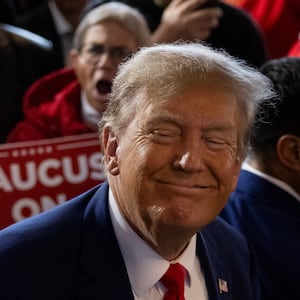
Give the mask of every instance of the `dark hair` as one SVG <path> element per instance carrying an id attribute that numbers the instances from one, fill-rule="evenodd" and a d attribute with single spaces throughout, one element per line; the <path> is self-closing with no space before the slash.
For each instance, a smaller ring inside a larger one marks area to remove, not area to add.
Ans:
<path id="1" fill-rule="evenodd" d="M 282 58 L 270 60 L 261 67 L 260 71 L 272 81 L 273 88 L 277 95 L 277 97 L 268 98 L 264 99 L 260 104 L 250 136 L 250 141 L 251 151 L 258 153 L 266 153 L 271 150 L 275 150 L 276 144 L 279 138 L 285 134 L 291 134 L 300 136 L 300 58 L 294 57 L 285 57 Z"/>

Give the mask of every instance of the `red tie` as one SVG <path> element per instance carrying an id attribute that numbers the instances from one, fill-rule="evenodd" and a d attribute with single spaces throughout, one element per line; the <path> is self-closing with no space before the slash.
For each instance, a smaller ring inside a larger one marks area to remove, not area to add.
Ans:
<path id="1" fill-rule="evenodd" d="M 184 295 L 184 286 L 186 271 L 184 267 L 178 263 L 174 263 L 176 264 L 170 264 L 170 266 L 167 271 L 162 277 L 160 280 L 163 283 L 167 290 L 164 296 L 163 300 L 185 300 Z"/>

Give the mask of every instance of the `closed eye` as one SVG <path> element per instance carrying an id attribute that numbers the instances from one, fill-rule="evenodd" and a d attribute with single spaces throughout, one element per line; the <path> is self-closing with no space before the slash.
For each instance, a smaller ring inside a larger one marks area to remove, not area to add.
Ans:
<path id="1" fill-rule="evenodd" d="M 180 133 L 179 132 L 168 130 L 161 129 L 157 129 L 153 131 L 153 135 L 154 134 L 162 136 L 176 136 Z"/>
<path id="2" fill-rule="evenodd" d="M 176 130 L 162 129 L 154 129 L 151 134 L 152 138 L 155 142 L 162 143 L 170 143 L 176 140 L 180 137 L 180 131 Z"/>
<path id="3" fill-rule="evenodd" d="M 217 139 L 207 139 L 206 138 L 205 143 L 209 149 L 213 149 L 217 150 L 220 149 L 224 149 L 228 147 L 230 147 L 231 144 L 227 141 L 223 139 L 215 138 Z"/>

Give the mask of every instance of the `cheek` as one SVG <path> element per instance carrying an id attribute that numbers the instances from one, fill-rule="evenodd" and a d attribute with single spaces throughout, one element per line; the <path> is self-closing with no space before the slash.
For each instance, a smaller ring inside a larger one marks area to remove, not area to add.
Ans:
<path id="1" fill-rule="evenodd" d="M 123 178 L 124 181 L 133 181 L 137 182 L 143 174 L 147 172 L 146 170 L 147 168 L 147 158 L 145 152 L 141 150 L 137 152 L 137 148 L 131 147 L 133 148 L 125 149 L 120 149 L 119 164 L 120 173 Z"/>
<path id="2" fill-rule="evenodd" d="M 155 175 L 162 167 L 163 163 L 161 162 L 162 158 L 154 148 L 156 148 L 152 146 L 147 144 L 141 144 L 133 146 L 127 145 L 125 147 L 121 147 L 118 149 L 119 157 L 119 162 L 120 176 L 124 190 L 130 191 L 132 197 L 139 199 L 143 199 L 143 203 L 140 204 L 145 208 L 150 197 L 149 192 L 153 190 L 153 184 L 152 180 Z"/>
<path id="3" fill-rule="evenodd" d="M 214 173 L 221 185 L 227 189 L 231 191 L 233 186 L 235 186 L 236 182 L 239 172 L 240 167 L 240 163 L 237 159 L 235 155 L 234 155 L 230 154 L 221 155 L 217 155 L 214 159 L 211 159 L 210 162 L 211 170 L 214 170 Z"/>
<path id="4" fill-rule="evenodd" d="M 236 164 L 236 165 L 232 172 L 233 180 L 232 178 L 231 192 L 233 192 L 235 190 L 238 180 L 240 172 L 241 167 L 241 163 L 239 160 Z"/>
<path id="5" fill-rule="evenodd" d="M 235 190 L 238 177 L 239 172 L 238 172 L 236 168 L 232 167 L 233 168 L 227 169 L 225 171 L 223 175 L 222 173 L 223 179 L 223 183 L 226 188 L 226 192 L 230 193 L 234 191 Z"/>
<path id="6" fill-rule="evenodd" d="M 147 139 L 140 140 L 136 139 L 129 139 L 124 143 L 120 144 L 117 153 L 119 154 L 120 164 L 121 168 L 124 163 L 124 168 L 130 166 L 130 169 L 139 170 L 142 174 L 150 171 L 149 169 L 156 166 L 157 162 L 161 160 L 161 152 L 156 145 L 152 143 Z"/>
<path id="7" fill-rule="evenodd" d="M 82 64 L 78 64 L 76 69 L 75 70 L 76 75 L 78 80 L 80 84 L 83 88 L 91 85 L 92 83 L 93 72 L 89 66 L 86 66 Z"/>

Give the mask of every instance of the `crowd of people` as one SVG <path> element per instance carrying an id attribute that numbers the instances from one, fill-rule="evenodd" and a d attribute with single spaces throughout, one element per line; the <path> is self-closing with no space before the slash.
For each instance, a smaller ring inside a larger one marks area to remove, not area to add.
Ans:
<path id="1" fill-rule="evenodd" d="M 1 117 L 3 121 L 0 133 L 0 143 L 11 142 L 27 139 L 36 139 L 40 137 L 51 137 L 65 133 L 51 132 L 51 123 L 43 134 L 20 138 L 14 134 L 20 126 L 19 122 L 26 121 L 31 111 L 44 102 L 52 102 L 62 88 L 54 83 L 58 81 L 65 86 L 74 80 L 78 82 L 77 74 L 72 78 L 73 70 L 65 70 L 74 68 L 74 61 L 71 53 L 78 50 L 74 44 L 74 35 L 78 26 L 86 14 L 92 9 L 112 0 L 85 0 L 75 1 L 53 0 L 44 1 L 28 0 L 3 0 L 0 5 L 0 22 L 16 26 L 16 30 L 12 33 L 0 27 L 0 34 L 4 36 L 1 46 L 1 59 L 4 67 L 0 74 L 3 93 L 3 97 L 10 101 L 2 101 Z M 218 49 L 224 49 L 230 54 L 245 61 L 251 65 L 258 67 L 275 56 L 296 55 L 300 52 L 297 46 L 300 27 L 299 18 L 294 17 L 300 15 L 298 6 L 292 0 L 287 4 L 280 3 L 276 5 L 265 3 L 260 5 L 255 1 L 236 1 L 235 5 L 231 5 L 229 1 L 193 0 L 162 0 L 158 1 L 130 0 L 117 0 L 118 3 L 126 4 L 139 11 L 146 22 L 150 31 L 149 44 L 168 43 L 180 40 L 202 42 Z M 260 24 L 257 16 L 264 20 L 271 5 L 275 11 L 269 19 L 275 20 L 267 26 Z M 288 38 L 290 42 L 274 42 L 265 28 L 275 28 L 273 35 L 277 41 L 279 37 Z M 45 38 L 51 45 L 47 49 L 38 43 L 39 38 Z M 19 33 L 18 29 L 26 30 L 37 35 L 33 41 L 25 32 Z M 44 85 L 48 86 L 49 93 L 45 95 L 39 95 L 38 91 L 44 90 Z M 283 22 L 286 34 L 276 28 L 283 28 Z M 16 82 L 13 89 L 8 82 Z M 10 61 L 16 61 L 15 65 L 11 65 Z M 277 55 L 272 49 L 278 49 Z M 64 134 L 74 133 L 70 130 Z M 58 73 L 50 75 L 54 70 Z M 79 102 L 74 99 L 74 105 Z M 78 133 L 85 131 L 78 129 Z M 280 51 L 279 47 L 285 48 Z"/>
<path id="2" fill-rule="evenodd" d="M 99 138 L 107 175 L 105 182 L 63 204 L 0 230 L 0 276 L 2 284 L 0 299 L 176 299 L 180 300 L 203 299 L 263 300 L 300 299 L 299 279 L 300 225 L 300 56 L 299 48 L 300 12 L 297 1 L 274 1 L 148 0 L 90 0 L 70 1 L 4 0 L 0 5 L 0 51 L 2 96 L 0 140 L 1 144 L 55 138 L 94 132 Z"/>
<path id="3" fill-rule="evenodd" d="M 150 44 L 150 32 L 144 19 L 140 13 L 132 8 L 121 3 L 107 3 L 91 10 L 81 21 L 75 32 L 73 40 L 73 46 L 69 53 L 70 68 L 62 68 L 52 72 L 39 79 L 30 87 L 25 95 L 23 104 L 24 120 L 20 121 L 7 137 L 7 142 L 15 142 L 35 140 L 87 133 L 97 131 L 97 124 L 106 106 L 107 96 L 110 92 L 112 81 L 116 73 L 119 64 L 139 48 Z"/>
<path id="4" fill-rule="evenodd" d="M 263 299 L 296 299 L 300 297 L 300 289 L 297 283 L 299 278 L 298 273 L 300 266 L 297 254 L 300 250 L 299 232 L 300 228 L 300 131 L 299 113 L 300 109 L 300 57 L 284 57 L 271 60 L 262 66 L 260 71 L 272 81 L 273 87 L 277 94 L 274 98 L 264 98 L 261 104 L 250 133 L 250 146 L 247 158 L 244 162 L 235 191 L 231 195 L 229 201 L 221 215 L 226 220 L 246 236 L 253 246 L 260 266 L 259 272 L 263 285 Z"/>

